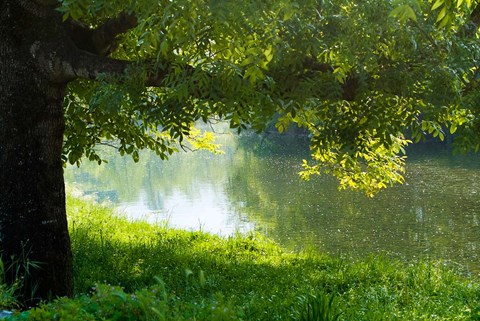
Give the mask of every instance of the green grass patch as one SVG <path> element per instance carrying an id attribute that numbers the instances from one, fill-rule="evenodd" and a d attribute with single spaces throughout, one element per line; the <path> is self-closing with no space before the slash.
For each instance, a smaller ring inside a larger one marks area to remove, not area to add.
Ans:
<path id="1" fill-rule="evenodd" d="M 371 257 L 357 262 L 325 256 L 311 251 L 295 254 L 286 252 L 273 242 L 257 234 L 241 235 L 225 238 L 201 232 L 192 232 L 151 225 L 144 222 L 131 222 L 113 212 L 110 208 L 73 198 L 68 198 L 69 220 L 74 258 L 76 297 L 72 299 L 61 299 L 12 317 L 17 320 L 370 320 L 480 320 L 480 283 L 477 277 L 463 275 L 438 262 L 407 263 L 379 257 Z"/>

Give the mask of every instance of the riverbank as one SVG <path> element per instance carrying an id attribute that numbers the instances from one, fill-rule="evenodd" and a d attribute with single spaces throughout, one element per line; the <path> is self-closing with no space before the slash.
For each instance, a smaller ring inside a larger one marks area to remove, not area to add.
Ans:
<path id="1" fill-rule="evenodd" d="M 356 262 L 334 258 L 311 252 L 296 254 L 287 253 L 271 241 L 255 234 L 225 238 L 200 232 L 190 232 L 139 222 L 131 222 L 118 216 L 109 208 L 87 201 L 68 197 L 69 220 L 74 254 L 75 280 L 77 297 L 71 300 L 63 299 L 12 318 L 21 320 L 278 320 L 480 320 L 480 282 L 478 277 L 461 275 L 438 262 L 419 262 L 412 264 L 372 257 Z M 323 319 L 305 316 L 309 313 L 323 315 Z"/>

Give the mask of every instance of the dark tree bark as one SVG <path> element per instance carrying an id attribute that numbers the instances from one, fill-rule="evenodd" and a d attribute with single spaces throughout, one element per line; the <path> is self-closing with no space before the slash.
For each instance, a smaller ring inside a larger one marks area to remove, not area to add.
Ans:
<path id="1" fill-rule="evenodd" d="M 17 275 L 15 267 L 6 273 L 6 282 L 11 283 L 18 277 L 24 277 L 24 286 L 19 294 L 21 299 L 26 306 L 37 304 L 39 299 L 46 299 L 52 296 L 70 296 L 73 291 L 72 257 L 66 219 L 65 196 L 61 156 L 64 130 L 63 103 L 66 82 L 52 82 L 49 76 L 40 68 L 32 53 L 32 44 L 49 36 L 51 25 L 47 19 L 36 16 L 17 3 L 6 0 L 0 10 L 0 196 L 0 238 L 3 260 L 6 266 L 19 264 L 21 275 Z M 38 262 L 39 268 L 28 268 L 30 262 Z"/>
<path id="2" fill-rule="evenodd" d="M 124 14 L 104 24 L 97 30 L 91 30 L 71 21 L 63 22 L 60 15 L 54 11 L 55 1 L 15 0 L 0 0 L 0 236 L 1 256 L 5 266 L 18 263 L 23 269 L 20 276 L 12 269 L 6 275 L 6 281 L 11 284 L 18 277 L 24 276 L 24 285 L 19 294 L 25 306 L 32 306 L 43 300 L 58 296 L 71 296 L 73 292 L 72 256 L 67 226 L 63 169 L 61 158 L 64 132 L 64 116 L 63 103 L 67 83 L 77 78 L 94 79 L 101 72 L 122 74 L 129 62 L 110 59 L 106 56 L 114 45 L 115 36 L 135 26 L 137 21 L 132 15 Z M 29 262 L 38 263 L 39 268 L 29 268 Z M 157 82 L 162 78 L 156 75 L 151 82 Z"/>

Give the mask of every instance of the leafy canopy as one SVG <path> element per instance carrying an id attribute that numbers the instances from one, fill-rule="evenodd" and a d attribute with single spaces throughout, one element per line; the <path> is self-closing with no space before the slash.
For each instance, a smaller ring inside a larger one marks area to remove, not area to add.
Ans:
<path id="1" fill-rule="evenodd" d="M 122 78 L 105 75 L 94 81 L 77 81 L 71 84 L 66 102 L 67 130 L 64 156 L 70 163 L 78 162 L 83 156 L 102 162 L 94 147 L 106 141 L 115 141 L 120 151 L 138 159 L 138 149 L 150 148 L 164 159 L 189 137 L 198 142 L 205 142 L 205 136 L 192 131 L 193 124 L 200 120 L 207 121 L 213 117 L 227 120 L 234 129 L 251 128 L 260 132 L 274 115 L 278 115 L 277 129 L 282 132 L 293 122 L 310 132 L 312 160 L 306 161 L 301 176 L 307 179 L 313 174 L 328 172 L 339 178 L 341 188 L 363 189 L 369 195 L 396 182 L 403 182 L 405 147 L 430 135 L 444 139 L 447 134 L 455 134 L 456 150 L 463 152 L 479 148 L 478 121 L 478 42 L 476 24 L 470 25 L 477 4 L 475 0 L 393 1 L 363 0 L 287 0 L 245 1 L 215 0 L 114 0 L 62 0 L 60 10 L 66 19 L 79 20 L 93 28 L 125 11 L 135 14 L 140 24 L 121 36 L 112 57 L 133 62 Z M 146 75 L 157 69 L 168 70 L 168 74 L 157 88 L 143 86 Z"/>

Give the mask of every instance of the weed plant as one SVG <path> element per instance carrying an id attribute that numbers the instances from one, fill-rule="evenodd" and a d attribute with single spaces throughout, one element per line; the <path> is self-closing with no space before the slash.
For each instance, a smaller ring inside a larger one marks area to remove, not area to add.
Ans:
<path id="1" fill-rule="evenodd" d="M 224 238 L 206 233 L 177 230 L 160 225 L 155 226 L 144 222 L 131 222 L 115 213 L 109 208 L 78 199 L 68 198 L 69 220 L 74 258 L 76 297 L 72 299 L 59 299 L 35 309 L 14 315 L 11 320 L 366 320 L 480 320 L 480 283 L 478 277 L 461 274 L 439 262 L 424 261 L 409 263 L 378 257 L 370 257 L 357 262 L 345 259 L 329 257 L 312 251 L 301 253 L 287 253 L 273 242 L 257 234 L 240 235 Z"/>
<path id="2" fill-rule="evenodd" d="M 28 254 L 24 250 L 19 257 L 14 257 L 12 256 L 7 264 L 0 260 L 0 310 L 5 310 L 4 312 L 0 312 L 0 316 L 9 312 L 4 309 L 15 308 L 25 308 L 18 302 L 31 302 L 35 297 L 36 288 L 37 288 L 36 284 L 26 284 L 26 281 L 32 270 L 40 268 L 39 262 L 33 261 L 28 258 Z M 6 280 L 13 280 L 13 282 L 9 282 Z"/>

